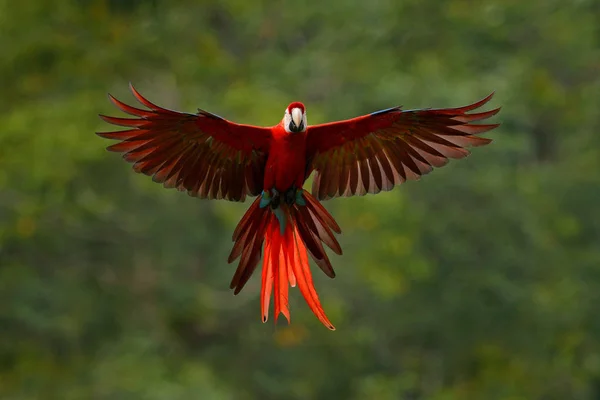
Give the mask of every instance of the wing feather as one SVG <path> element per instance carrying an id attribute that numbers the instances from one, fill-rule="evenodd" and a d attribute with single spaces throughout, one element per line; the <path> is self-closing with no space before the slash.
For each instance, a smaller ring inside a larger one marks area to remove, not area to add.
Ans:
<path id="1" fill-rule="evenodd" d="M 135 172 L 151 176 L 155 182 L 162 183 L 165 188 L 174 188 L 200 198 L 217 199 L 224 199 L 232 201 L 244 201 L 246 196 L 257 196 L 262 189 L 262 181 L 271 138 L 271 129 L 233 123 L 201 109 L 197 114 L 183 113 L 162 108 L 144 98 L 131 84 L 130 88 L 137 101 L 150 110 L 146 110 L 127 105 L 109 94 L 110 100 L 118 109 L 136 118 L 124 118 L 99 115 L 103 120 L 111 124 L 128 128 L 117 132 L 97 132 L 100 137 L 120 141 L 108 147 L 109 151 L 123 153 L 123 159 L 132 164 Z"/>
<path id="2" fill-rule="evenodd" d="M 316 170 L 311 193 L 320 200 L 387 191 L 407 180 L 415 180 L 437 168 L 446 165 L 450 159 L 460 159 L 470 155 L 468 148 L 488 145 L 492 140 L 477 136 L 498 127 L 500 124 L 471 124 L 490 118 L 499 112 L 500 108 L 482 112 L 467 114 L 487 103 L 493 97 L 494 93 L 470 105 L 455 108 L 412 110 L 403 111 L 399 106 L 352 119 L 308 127 L 307 137 L 308 171 Z"/>

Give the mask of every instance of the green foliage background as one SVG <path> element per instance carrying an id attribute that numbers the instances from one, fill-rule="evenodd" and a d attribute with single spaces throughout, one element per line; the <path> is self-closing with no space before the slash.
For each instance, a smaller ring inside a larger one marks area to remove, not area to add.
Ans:
<path id="1" fill-rule="evenodd" d="M 488 0 L 314 1 L 305 2 L 153 0 L 0 1 L 0 399 L 437 399 L 600 399 L 600 119 L 600 4 L 599 0 L 555 1 Z M 93 134 L 108 128 L 96 114 L 114 113 L 105 92 L 129 101 L 128 80 L 157 104 L 192 113 L 198 106 L 238 122 L 270 125 L 278 122 L 288 101 L 305 101 L 311 123 L 347 118 L 399 104 L 408 108 L 460 106 L 497 91 L 491 106 L 503 106 L 494 143 L 423 178 L 384 194 L 326 202 L 326 206 L 342 225 L 344 256 L 332 256 L 338 277 L 331 281 L 315 270 L 316 287 L 337 332 L 327 332 L 310 312 L 296 289 L 291 292 L 293 324 L 260 324 L 257 275 L 237 298 L 227 288 L 235 266 L 226 264 L 232 230 L 248 205 L 202 201 L 165 189 L 132 171 L 119 157 L 104 150 L 108 142 Z"/>

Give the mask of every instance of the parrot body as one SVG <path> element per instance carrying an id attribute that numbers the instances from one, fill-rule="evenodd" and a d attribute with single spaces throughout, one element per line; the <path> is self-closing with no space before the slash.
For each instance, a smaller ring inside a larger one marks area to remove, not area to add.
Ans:
<path id="1" fill-rule="evenodd" d="M 305 181 L 306 165 L 305 148 L 306 150 L 306 132 L 300 132 L 296 134 L 287 133 L 281 123 L 272 128 L 272 134 L 273 138 L 270 145 L 270 151 L 267 159 L 265 173 L 263 188 L 265 190 L 275 189 L 282 194 L 294 186 L 298 188 L 302 187 Z"/>
<path id="2" fill-rule="evenodd" d="M 263 258 L 261 308 L 263 322 L 267 321 L 271 295 L 274 299 L 275 319 L 282 313 L 289 322 L 288 288 L 297 286 L 313 312 L 327 328 L 335 329 L 325 314 L 314 287 L 308 259 L 308 254 L 327 276 L 334 278 L 335 274 L 324 246 L 341 255 L 342 250 L 335 236 L 341 233 L 340 226 L 318 200 L 388 191 L 407 180 L 416 180 L 436 167 L 444 166 L 450 158 L 465 158 L 469 153 L 466 147 L 486 145 L 492 141 L 477 135 L 496 128 L 499 124 L 471 124 L 494 116 L 500 108 L 484 112 L 469 113 L 489 101 L 494 93 L 473 104 L 457 108 L 412 110 L 404 111 L 398 106 L 347 120 L 308 126 L 304 104 L 295 101 L 288 106 L 280 123 L 272 127 L 259 127 L 234 123 L 203 110 L 190 114 L 165 109 L 148 101 L 131 86 L 132 93 L 148 110 L 131 107 L 109 95 L 110 100 L 120 109 L 136 118 L 101 117 L 107 122 L 128 128 L 117 132 L 99 132 L 99 136 L 120 141 L 107 150 L 123 153 L 125 160 L 133 164 L 134 171 L 148 175 L 168 188 L 176 188 L 198 198 L 244 201 L 247 196 L 257 196 L 235 229 L 232 237 L 234 244 L 227 262 L 240 260 L 230 285 L 236 295 L 240 292 Z M 315 171 L 312 194 L 303 189 L 304 182 Z"/>

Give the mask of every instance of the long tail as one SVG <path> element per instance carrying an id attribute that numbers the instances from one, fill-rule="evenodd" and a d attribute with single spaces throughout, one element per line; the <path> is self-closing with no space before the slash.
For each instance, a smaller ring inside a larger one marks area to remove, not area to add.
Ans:
<path id="1" fill-rule="evenodd" d="M 297 285 L 312 311 L 327 328 L 336 330 L 325 314 L 315 289 L 309 267 L 307 251 L 324 273 L 331 278 L 336 276 L 323 246 L 323 242 L 337 254 L 342 255 L 342 250 L 333 233 L 341 233 L 340 228 L 333 218 L 322 205 L 304 189 L 302 195 L 307 205 L 280 205 L 280 212 L 285 219 L 284 230 L 273 210 L 269 207 L 260 208 L 260 197 L 255 200 L 240 221 L 233 234 L 234 244 L 228 262 L 232 262 L 241 256 L 238 266 L 230 285 L 236 295 L 240 292 L 258 265 L 264 245 L 261 297 L 262 321 L 267 322 L 271 295 L 273 293 L 274 297 L 275 321 L 281 312 L 290 321 L 288 294 L 288 284 L 293 287 Z"/>

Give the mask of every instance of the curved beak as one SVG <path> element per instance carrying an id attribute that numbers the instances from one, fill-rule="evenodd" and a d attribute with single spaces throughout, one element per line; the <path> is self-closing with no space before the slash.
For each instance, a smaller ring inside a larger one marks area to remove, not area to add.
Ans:
<path id="1" fill-rule="evenodd" d="M 303 120 L 303 114 L 300 108 L 293 108 L 291 114 L 292 120 L 295 126 L 299 128 L 301 127 Z"/>

